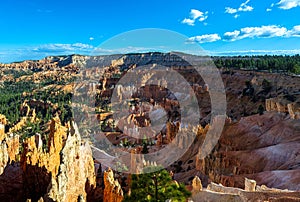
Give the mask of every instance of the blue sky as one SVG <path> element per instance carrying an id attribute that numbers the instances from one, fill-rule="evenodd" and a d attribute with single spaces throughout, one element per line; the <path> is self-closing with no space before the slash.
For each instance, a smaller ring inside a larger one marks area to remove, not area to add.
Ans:
<path id="1" fill-rule="evenodd" d="M 291 54 L 300 53 L 300 0 L 188 0 L 154 0 L 150 1 L 140 0 L 117 1 L 87 0 L 83 1 L 57 0 L 48 1 L 44 0 L 7 0 L 1 2 L 0 7 L 0 62 L 9 62 L 27 59 L 40 59 L 48 55 L 57 55 L 77 53 L 82 54 L 88 54 L 102 43 L 114 36 L 130 30 L 146 28 L 157 28 L 171 30 L 187 36 L 190 42 L 197 43 L 213 55 L 263 54 Z M 148 42 L 151 44 L 151 38 Z"/>

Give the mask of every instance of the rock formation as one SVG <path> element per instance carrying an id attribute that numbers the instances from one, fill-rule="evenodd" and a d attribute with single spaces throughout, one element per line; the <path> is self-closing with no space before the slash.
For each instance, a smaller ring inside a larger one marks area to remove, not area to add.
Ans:
<path id="1" fill-rule="evenodd" d="M 225 202 L 232 201 L 236 202 L 253 201 L 300 201 L 300 192 L 294 192 L 283 190 L 266 188 L 262 188 L 258 187 L 257 191 L 249 190 L 243 190 L 238 188 L 230 187 L 226 187 L 221 184 L 210 183 L 207 188 L 200 191 L 196 193 L 193 193 L 192 198 L 195 201 L 220 201 Z M 246 179 L 245 184 L 251 183 L 253 185 L 257 183 L 253 180 L 250 180 Z"/>
<path id="2" fill-rule="evenodd" d="M 51 185 L 48 190 L 48 197 L 56 201 L 73 201 L 81 197 L 86 202 L 87 192 L 92 190 L 86 190 L 86 186 L 91 187 L 91 188 L 96 186 L 95 179 L 94 166 L 94 162 L 92 156 L 92 151 L 87 143 L 82 143 L 80 136 L 77 129 L 75 125 L 74 133 L 70 131 L 63 148 L 60 153 L 59 173 L 51 178 Z"/>
<path id="3" fill-rule="evenodd" d="M 23 144 L 23 149 L 21 156 L 20 167 L 17 163 L 15 166 L 8 165 L 9 161 L 18 160 L 14 158 L 18 152 L 19 147 L 17 139 L 8 139 L 0 144 L 0 154 L 1 158 L 0 167 L 2 176 L 0 176 L 2 181 L 8 180 L 5 171 L 14 168 L 18 173 L 22 173 L 19 179 L 19 183 L 23 184 L 23 190 L 19 191 L 15 198 L 25 198 L 35 200 L 44 199 L 44 201 L 76 201 L 81 199 L 85 202 L 96 186 L 94 163 L 92 156 L 92 152 L 88 144 L 82 142 L 77 127 L 73 123 L 66 127 L 62 126 L 58 117 L 51 120 L 48 145 L 45 150 L 43 144 L 39 135 L 33 136 L 25 140 Z M 3 194 L 8 197 L 14 190 L 7 189 L 3 188 L 0 182 L 0 200 Z M 9 197 L 7 200 L 11 200 Z"/>
<path id="4" fill-rule="evenodd" d="M 108 171 L 104 171 L 104 187 L 105 185 L 104 192 L 104 202 L 122 202 L 123 198 L 123 192 L 121 187 L 118 181 L 114 179 L 114 175 L 112 170 L 110 169 L 106 170 Z"/>
<path id="5" fill-rule="evenodd" d="M 245 178 L 245 191 L 256 191 L 256 181 L 254 180 L 252 180 Z"/>
<path id="6" fill-rule="evenodd" d="M 288 100 L 283 98 L 272 98 L 266 100 L 266 110 L 270 112 L 271 111 L 276 111 L 282 113 L 288 113 L 292 119 L 300 119 L 300 105 L 298 101 L 294 102 Z"/>
<path id="7" fill-rule="evenodd" d="M 196 175 L 192 182 L 192 194 L 195 195 L 201 191 L 202 191 L 202 184 L 200 178 L 197 176 Z"/>
<path id="8" fill-rule="evenodd" d="M 17 135 L 14 136 L 13 134 L 5 134 L 5 126 L 7 123 L 5 116 L 1 115 L 0 116 L 0 161 L 0 176 L 4 171 L 4 170 L 8 163 L 10 163 L 14 161 L 16 161 L 17 156 L 19 153 L 19 136 Z"/>
<path id="9" fill-rule="evenodd" d="M 0 141 L 2 141 L 5 137 L 5 126 L 7 123 L 6 117 L 5 116 L 0 114 Z"/>
<path id="10" fill-rule="evenodd" d="M 284 114 L 280 114 L 276 112 L 268 112 L 263 115 L 256 115 L 247 117 L 242 119 L 238 122 L 226 125 L 217 145 L 212 153 L 206 157 L 204 162 L 198 163 L 198 169 L 202 172 L 209 176 L 212 181 L 219 182 L 227 186 L 231 186 L 243 188 L 245 186 L 244 181 L 244 177 L 256 180 L 259 185 L 264 184 L 268 186 L 283 189 L 298 190 L 300 189 L 298 181 L 300 180 L 299 170 L 299 166 L 295 160 L 300 152 L 298 125 L 298 121 L 291 119 Z"/>

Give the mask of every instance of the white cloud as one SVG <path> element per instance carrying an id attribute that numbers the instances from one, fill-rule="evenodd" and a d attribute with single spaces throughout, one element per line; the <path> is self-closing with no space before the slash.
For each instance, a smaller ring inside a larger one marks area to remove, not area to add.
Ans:
<path id="1" fill-rule="evenodd" d="M 200 10 L 192 9 L 191 9 L 190 13 L 190 17 L 183 20 L 182 21 L 183 24 L 188 24 L 186 25 L 194 26 L 197 19 L 198 20 L 201 22 L 205 21 L 208 17 L 208 11 L 204 12 L 198 11 Z"/>
<path id="2" fill-rule="evenodd" d="M 273 3 L 269 6 L 271 7 L 266 9 L 267 12 L 271 12 L 273 7 L 274 7 L 275 4 Z"/>
<path id="3" fill-rule="evenodd" d="M 245 12 L 252 11 L 254 8 L 248 5 L 247 4 L 251 1 L 249 0 L 245 1 L 247 2 L 242 3 L 238 9 L 238 11 L 243 12 Z"/>
<path id="4" fill-rule="evenodd" d="M 281 1 L 276 4 L 280 9 L 287 10 L 300 6 L 300 0 L 279 0 Z"/>
<path id="5" fill-rule="evenodd" d="M 277 25 L 272 25 L 270 26 L 252 27 L 248 27 L 241 29 L 241 33 L 245 36 L 243 37 L 248 37 L 252 38 L 257 37 L 269 37 L 282 36 L 286 33 L 287 29 L 283 27 L 275 26 Z"/>
<path id="6" fill-rule="evenodd" d="M 89 52 L 93 50 L 94 48 L 94 47 L 88 44 L 79 43 L 76 43 L 72 44 L 48 44 L 39 46 L 32 49 L 35 52 L 53 53 L 62 53 L 79 52 Z"/>
<path id="7" fill-rule="evenodd" d="M 236 18 L 237 18 L 241 15 L 237 14 L 233 17 Z"/>
<path id="8" fill-rule="evenodd" d="M 88 44 L 79 43 L 75 43 L 73 44 L 46 44 L 35 46 L 29 46 L 14 48 L 6 50 L 4 50 L 6 54 L 2 57 L 0 53 L 0 62 L 6 62 L 4 63 L 13 62 L 27 60 L 36 60 L 41 59 L 48 56 L 63 55 L 79 54 L 84 55 L 90 55 L 93 51 L 96 48 Z"/>
<path id="9" fill-rule="evenodd" d="M 188 39 L 188 42 L 196 42 L 201 43 L 214 42 L 222 39 L 221 38 L 218 34 L 204 34 L 206 35 L 195 36 Z"/>
<path id="10" fill-rule="evenodd" d="M 201 22 L 205 21 L 208 17 L 208 11 L 206 11 L 203 16 L 200 17 L 199 20 Z"/>
<path id="11" fill-rule="evenodd" d="M 109 49 L 101 47 L 99 47 L 95 48 L 93 52 L 92 51 L 92 55 L 103 55 L 120 54 L 137 53 L 153 52 L 156 51 L 163 52 L 167 52 L 163 49 L 167 47 L 145 47 L 127 46 L 129 47 L 117 48 L 113 49 Z"/>
<path id="12" fill-rule="evenodd" d="M 225 13 L 234 14 L 238 12 L 238 10 L 233 8 L 227 7 L 225 7 Z"/>
<path id="13" fill-rule="evenodd" d="M 287 30 L 285 27 L 280 27 L 276 25 L 268 25 L 270 26 L 252 27 L 246 27 L 239 30 L 236 30 L 232 32 L 226 32 L 223 37 L 224 40 L 233 41 L 234 41 L 246 38 L 266 38 L 277 37 L 281 37 L 286 35 L 288 31 Z"/>
<path id="14" fill-rule="evenodd" d="M 224 33 L 223 39 L 226 40 L 233 41 L 231 40 L 237 39 L 240 34 L 240 31 L 236 30 L 232 32 L 228 32 Z"/>
<path id="15" fill-rule="evenodd" d="M 254 8 L 251 6 L 247 5 L 250 1 L 251 0 L 246 0 L 246 2 L 242 3 L 239 8 L 237 8 L 225 7 L 225 13 L 234 14 L 238 13 L 239 12 L 249 12 L 253 11 Z M 234 17 L 236 18 L 240 15 L 236 15 Z"/>
<path id="16" fill-rule="evenodd" d="M 94 37 L 90 37 L 89 40 L 92 41 L 94 40 Z"/>
<path id="17" fill-rule="evenodd" d="M 182 22 L 184 24 L 191 25 L 189 26 L 194 26 L 195 24 L 194 25 L 195 21 L 196 20 L 190 19 L 185 18 Z"/>
<path id="18" fill-rule="evenodd" d="M 289 30 L 286 34 L 286 37 L 300 37 L 300 25 L 296 25 L 298 26 L 294 26 L 293 29 Z"/>
<path id="19" fill-rule="evenodd" d="M 239 30 L 235 30 L 230 32 L 226 32 L 224 33 L 222 38 L 217 34 L 208 34 L 191 37 L 188 40 L 188 42 L 193 42 L 204 43 L 217 41 L 223 39 L 221 40 L 228 41 L 235 41 L 248 38 L 265 38 L 282 37 L 286 38 L 295 37 L 300 37 L 300 25 L 295 25 L 292 29 L 288 30 L 287 28 L 276 25 L 267 25 L 269 26 L 252 27 L 248 27 L 242 28 Z"/>
<path id="20" fill-rule="evenodd" d="M 190 13 L 190 17 L 193 19 L 196 19 L 203 16 L 204 13 L 200 11 L 195 9 L 191 9 Z"/>
<path id="21" fill-rule="evenodd" d="M 235 30 L 230 32 L 226 32 L 224 33 L 222 38 L 217 34 L 208 34 L 197 36 L 192 37 L 188 39 L 188 42 L 193 42 L 204 43 L 217 41 L 223 39 L 221 40 L 228 41 L 235 41 L 248 38 L 265 38 L 282 37 L 286 38 L 295 37 L 300 37 L 300 25 L 295 25 L 292 29 L 288 30 L 287 28 L 276 25 L 267 25 L 269 26 L 251 27 L 246 27 L 242 28 L 239 30 Z"/>

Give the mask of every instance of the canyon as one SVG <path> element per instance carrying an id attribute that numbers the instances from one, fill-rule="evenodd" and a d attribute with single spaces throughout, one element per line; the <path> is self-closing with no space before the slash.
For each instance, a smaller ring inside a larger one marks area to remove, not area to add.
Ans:
<path id="1" fill-rule="evenodd" d="M 162 156 L 155 161 L 143 158 L 136 159 L 135 155 L 143 152 L 154 153 L 164 149 L 175 141 L 176 148 L 184 150 L 180 157 L 164 167 L 174 174 L 174 180 L 184 184 L 192 193 L 191 201 L 300 201 L 300 118 L 299 95 L 300 77 L 275 73 L 219 69 L 227 102 L 222 118 L 214 116 L 210 96 L 215 87 L 206 83 L 210 78 L 201 78 L 194 68 L 189 55 L 180 56 L 170 53 L 145 53 L 137 54 L 102 56 L 53 56 L 37 61 L 25 61 L 20 63 L 0 64 L 1 86 L 11 82 L 32 82 L 36 87 L 20 94 L 22 103 L 17 107 L 21 117 L 14 123 L 4 115 L 0 115 L 0 201 L 97 201 L 120 202 L 128 192 L 130 184 L 130 174 L 123 174 L 120 170 L 109 168 L 115 161 L 109 158 L 113 151 L 111 147 L 116 146 L 128 154 L 123 156 L 127 161 L 121 162 L 123 167 L 138 174 L 144 167 L 163 164 L 177 153 Z M 210 137 L 208 132 L 216 125 L 222 125 L 224 121 L 224 128 L 216 142 L 211 142 L 210 149 L 204 152 L 202 146 Z M 167 69 L 172 69 L 181 75 L 189 84 L 191 90 L 183 91 L 185 81 L 174 79 L 171 86 L 167 74 L 163 73 Z M 127 80 L 120 82 L 134 70 L 138 72 L 141 87 L 138 88 Z M 37 124 L 41 131 L 24 137 L 23 131 L 33 127 L 28 123 Z M 199 112 L 185 108 L 181 104 L 190 103 L 194 95 Z M 60 94 L 73 94 L 72 99 L 61 104 L 56 102 Z M 76 116 L 70 117 L 61 108 L 70 105 Z M 52 100 L 32 98 L 44 91 Z M 155 79 L 155 74 L 147 70 L 157 68 L 162 80 Z M 40 117 L 49 112 L 52 116 L 43 123 Z M 106 149 L 105 153 L 96 153 L 94 146 Z M 96 104 L 87 102 L 86 97 L 96 97 Z M 201 62 L 211 66 L 210 59 L 202 58 Z M 103 135 L 112 146 L 104 146 Z M 87 85 L 84 81 L 94 81 Z M 180 120 L 185 117 L 186 123 Z M 138 134 L 144 135 L 137 139 Z M 97 113 L 90 113 L 91 109 Z"/>

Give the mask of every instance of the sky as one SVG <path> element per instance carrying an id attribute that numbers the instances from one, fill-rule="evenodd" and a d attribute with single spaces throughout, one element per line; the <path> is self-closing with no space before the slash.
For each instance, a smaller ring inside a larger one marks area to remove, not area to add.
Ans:
<path id="1" fill-rule="evenodd" d="M 74 1 L 66 0 L 5 0 L 0 3 L 0 62 L 5 63 L 30 59 L 41 59 L 46 56 L 53 55 L 80 54 L 88 55 L 94 52 L 95 48 L 99 47 L 108 40 L 117 35 L 133 30 L 149 28 L 168 30 L 184 35 L 187 43 L 196 43 L 212 55 L 228 55 L 287 54 L 291 55 L 300 53 L 300 0 L 175 0 L 133 0 L 121 1 L 111 0 L 107 1 L 97 0 Z M 118 47 L 126 52 L 143 51 L 143 47 L 136 47 L 134 45 L 126 47 Z M 154 37 L 142 38 L 147 46 L 151 46 Z M 105 49 L 102 54 L 114 53 L 112 51 Z M 168 37 L 163 40 L 167 41 Z"/>

